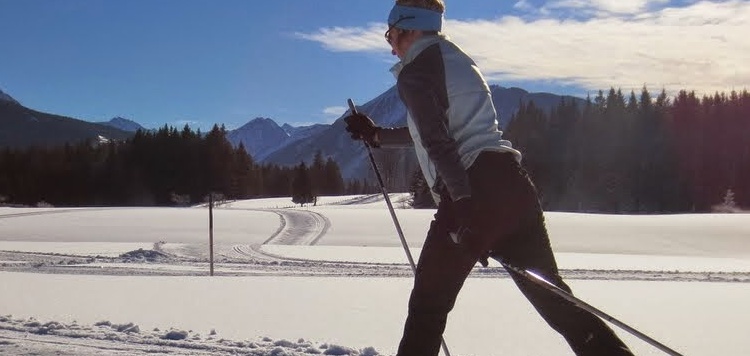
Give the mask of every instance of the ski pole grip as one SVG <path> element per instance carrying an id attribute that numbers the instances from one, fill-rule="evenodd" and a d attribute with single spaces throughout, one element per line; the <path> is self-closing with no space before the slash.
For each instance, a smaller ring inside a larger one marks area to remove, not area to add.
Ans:
<path id="1" fill-rule="evenodd" d="M 348 97 L 347 102 L 352 113 L 353 114 L 358 114 L 356 107 L 352 99 Z"/>

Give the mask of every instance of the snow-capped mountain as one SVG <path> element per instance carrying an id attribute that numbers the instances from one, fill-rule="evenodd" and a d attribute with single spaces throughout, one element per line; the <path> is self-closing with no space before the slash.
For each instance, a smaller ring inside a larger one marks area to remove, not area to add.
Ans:
<path id="1" fill-rule="evenodd" d="M 15 99 L 1 90 L 0 91 L 0 102 L 8 102 L 16 104 L 20 104 Z"/>
<path id="2" fill-rule="evenodd" d="M 104 125 L 112 127 L 128 132 L 135 132 L 139 130 L 145 130 L 145 128 L 136 122 L 131 120 L 120 117 L 116 117 L 106 122 L 98 122 L 98 124 Z"/>

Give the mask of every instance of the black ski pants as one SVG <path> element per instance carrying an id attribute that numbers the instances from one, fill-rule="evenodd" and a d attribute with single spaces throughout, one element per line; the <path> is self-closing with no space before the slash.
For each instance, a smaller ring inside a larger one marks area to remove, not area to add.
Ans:
<path id="1" fill-rule="evenodd" d="M 481 249 L 468 249 L 454 243 L 449 234 L 452 229 L 453 214 L 448 199 L 443 199 L 431 224 L 418 262 L 414 286 L 410 296 L 408 314 L 398 352 L 398 356 L 429 356 L 438 355 L 442 333 L 445 329 L 447 317 L 467 276 L 480 257 L 480 252 L 469 252 L 484 250 L 514 266 L 533 271 L 564 290 L 571 291 L 561 278 L 552 252 L 536 190 L 525 171 L 509 153 L 483 152 L 468 170 L 472 189 L 472 199 L 476 207 L 474 243 L 482 245 Z M 562 335 L 578 356 L 609 356 L 632 355 L 628 348 L 602 320 L 512 271 L 508 271 L 516 285 L 548 324 Z"/>

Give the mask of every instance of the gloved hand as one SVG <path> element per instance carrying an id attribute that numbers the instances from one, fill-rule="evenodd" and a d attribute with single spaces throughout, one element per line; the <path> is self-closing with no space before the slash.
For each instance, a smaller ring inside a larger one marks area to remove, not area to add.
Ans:
<path id="1" fill-rule="evenodd" d="M 362 140 L 373 147 L 378 147 L 380 146 L 376 139 L 376 135 L 382 128 L 378 126 L 367 116 L 363 114 L 357 113 L 345 117 L 344 120 L 347 125 L 345 130 L 351 134 L 352 139 L 357 140 Z"/>
<path id="2" fill-rule="evenodd" d="M 480 232 L 475 230 L 475 216 L 476 212 L 475 207 L 470 197 L 464 197 L 452 203 L 452 208 L 455 221 L 456 231 L 450 234 L 454 242 L 461 245 L 469 250 L 476 254 L 477 250 L 482 249 L 480 238 L 482 238 L 476 234 Z M 479 261 L 483 267 L 487 267 L 488 263 L 489 251 L 480 250 L 480 254 Z"/>

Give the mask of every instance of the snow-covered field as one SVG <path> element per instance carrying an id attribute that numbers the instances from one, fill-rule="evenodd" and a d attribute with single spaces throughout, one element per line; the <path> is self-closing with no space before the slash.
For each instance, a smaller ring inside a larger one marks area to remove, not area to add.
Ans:
<path id="1" fill-rule="evenodd" d="M 209 277 L 208 208 L 121 208 L 41 209 L 0 207 L 0 355 L 308 355 L 389 355 L 396 352 L 411 286 L 411 272 L 383 199 L 375 195 L 320 198 L 318 207 L 290 208 L 290 198 L 230 202 L 214 210 L 215 277 Z M 750 321 L 750 214 L 637 216 L 547 213 L 547 223 L 562 272 L 579 297 L 686 355 L 744 355 L 750 347 L 747 329 Z M 562 339 L 543 322 L 496 263 L 485 269 L 477 267 L 467 282 L 450 317 L 445 339 L 453 355 L 572 355 Z M 393 195 L 394 205 L 415 259 L 434 210 L 404 210 L 401 195 Z M 660 351 L 625 332 L 617 330 L 637 355 L 661 355 Z"/>

